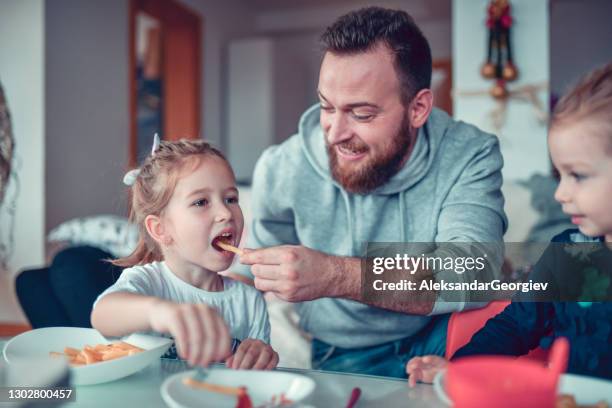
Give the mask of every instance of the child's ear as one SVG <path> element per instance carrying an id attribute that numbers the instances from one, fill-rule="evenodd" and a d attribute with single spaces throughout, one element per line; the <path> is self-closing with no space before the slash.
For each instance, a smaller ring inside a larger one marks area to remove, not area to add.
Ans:
<path id="1" fill-rule="evenodd" d="M 168 246 L 172 243 L 172 239 L 164 227 L 163 223 L 160 217 L 155 215 L 149 215 L 145 217 L 144 223 L 145 227 L 148 233 L 151 237 L 154 240 L 160 245 Z"/>

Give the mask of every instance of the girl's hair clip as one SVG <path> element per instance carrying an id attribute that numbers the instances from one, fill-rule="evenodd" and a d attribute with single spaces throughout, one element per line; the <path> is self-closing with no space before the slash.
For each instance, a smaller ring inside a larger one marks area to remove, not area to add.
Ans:
<path id="1" fill-rule="evenodd" d="M 128 171 L 124 176 L 123 179 L 123 183 L 127 186 L 133 186 L 136 181 L 137 178 L 140 173 L 140 169 L 139 168 Z"/>
<path id="2" fill-rule="evenodd" d="M 140 168 L 136 168 L 129 171 L 124 175 L 123 179 L 123 183 L 127 186 L 133 186 L 137 178 L 140 173 Z M 158 133 L 155 133 L 154 136 L 153 144 L 151 152 L 151 156 L 154 156 L 156 152 L 160 146 L 160 139 Z"/>

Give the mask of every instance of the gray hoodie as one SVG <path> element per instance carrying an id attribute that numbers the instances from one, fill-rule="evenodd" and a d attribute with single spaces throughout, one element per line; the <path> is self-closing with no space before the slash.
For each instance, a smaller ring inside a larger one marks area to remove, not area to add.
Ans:
<path id="1" fill-rule="evenodd" d="M 504 201 L 501 191 L 503 162 L 497 138 L 465 123 L 455 121 L 442 111 L 434 108 L 425 126 L 419 130 L 415 147 L 404 167 L 386 183 L 367 195 L 350 194 L 331 178 L 324 136 L 319 121 L 319 104 L 306 110 L 300 121 L 298 133 L 279 145 L 272 146 L 264 151 L 255 168 L 252 189 L 252 220 L 247 247 L 256 248 L 287 244 L 301 245 L 333 255 L 354 257 L 362 255 L 366 242 L 501 242 L 507 223 L 503 209 Z M 431 316 L 420 316 L 389 311 L 345 299 L 323 298 L 298 304 L 301 326 L 315 337 L 330 344 L 346 348 L 373 346 L 415 334 L 430 321 Z M 460 302 L 448 303 L 437 301 L 431 315 L 464 309 L 466 305 Z M 242 265 L 238 272 L 250 274 L 248 268 Z"/>

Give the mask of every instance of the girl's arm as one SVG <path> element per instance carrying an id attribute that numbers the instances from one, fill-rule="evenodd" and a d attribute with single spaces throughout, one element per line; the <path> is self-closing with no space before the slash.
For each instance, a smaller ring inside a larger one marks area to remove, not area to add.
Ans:
<path id="1" fill-rule="evenodd" d="M 91 316 L 91 320 L 92 326 L 106 336 L 114 337 L 121 336 L 135 332 L 152 330 L 150 318 L 151 312 L 164 301 L 158 298 L 125 292 L 115 292 L 107 295 L 100 299 L 93 310 Z"/>
<path id="2" fill-rule="evenodd" d="M 193 365 L 207 366 L 211 362 L 225 360 L 230 354 L 230 332 L 224 321 L 214 309 L 204 304 L 180 304 L 152 297 L 123 292 L 116 292 L 104 296 L 96 305 L 92 313 L 92 325 L 105 336 L 119 336 L 138 331 L 152 331 L 169 334 L 174 338 L 179 356 Z"/>

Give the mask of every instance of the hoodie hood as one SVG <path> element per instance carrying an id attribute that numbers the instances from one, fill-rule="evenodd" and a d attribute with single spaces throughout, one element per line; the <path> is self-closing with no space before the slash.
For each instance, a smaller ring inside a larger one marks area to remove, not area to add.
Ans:
<path id="1" fill-rule="evenodd" d="M 436 152 L 449 127 L 454 123 L 446 113 L 434 107 L 425 125 L 419 129 L 415 146 L 408 160 L 400 170 L 386 183 L 374 190 L 370 194 L 386 195 L 395 194 L 405 191 L 423 179 L 430 169 L 434 160 Z M 302 150 L 310 164 L 321 177 L 335 184 L 339 188 L 343 188 L 331 177 L 328 154 L 325 143 L 325 137 L 320 124 L 320 108 L 318 103 L 308 109 L 302 116 L 299 123 L 299 136 Z"/>

